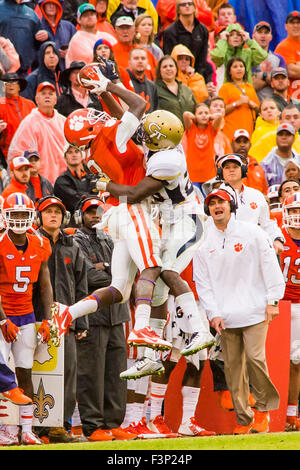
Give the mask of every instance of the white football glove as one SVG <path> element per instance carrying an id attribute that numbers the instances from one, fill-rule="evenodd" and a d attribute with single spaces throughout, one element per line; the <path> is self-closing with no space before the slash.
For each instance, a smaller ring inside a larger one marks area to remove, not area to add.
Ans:
<path id="1" fill-rule="evenodd" d="M 106 91 L 107 86 L 111 81 L 107 79 L 100 71 L 98 72 L 99 80 L 91 80 L 83 78 L 81 78 L 81 82 L 83 86 L 89 88 L 90 91 L 95 94 L 100 95 L 105 91 Z M 93 86 L 93 88 L 92 89 L 89 87 Z"/>
<path id="2" fill-rule="evenodd" d="M 98 191 L 106 191 L 107 186 L 111 179 L 104 174 L 97 180 L 96 185 L 96 187 Z"/>

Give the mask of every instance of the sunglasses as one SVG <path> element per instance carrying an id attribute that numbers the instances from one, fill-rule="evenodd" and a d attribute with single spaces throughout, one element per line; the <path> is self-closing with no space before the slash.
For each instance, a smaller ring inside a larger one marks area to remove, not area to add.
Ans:
<path id="1" fill-rule="evenodd" d="M 193 2 L 186 2 L 179 4 L 179 7 L 192 6 L 193 4 Z"/>

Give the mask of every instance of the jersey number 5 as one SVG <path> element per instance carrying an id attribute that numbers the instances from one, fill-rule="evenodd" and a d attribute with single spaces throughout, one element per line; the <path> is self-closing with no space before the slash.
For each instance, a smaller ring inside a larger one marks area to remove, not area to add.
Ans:
<path id="1" fill-rule="evenodd" d="M 26 292 L 28 288 L 28 284 L 30 283 L 30 278 L 24 275 L 24 274 L 30 272 L 32 267 L 28 266 L 17 266 L 16 269 L 16 280 L 17 282 L 13 284 L 13 290 L 18 293 L 22 293 Z"/>

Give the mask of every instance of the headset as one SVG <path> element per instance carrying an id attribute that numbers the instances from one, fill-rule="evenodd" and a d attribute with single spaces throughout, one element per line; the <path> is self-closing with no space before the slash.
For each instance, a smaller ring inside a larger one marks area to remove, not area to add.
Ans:
<path id="1" fill-rule="evenodd" d="M 42 225 L 42 216 L 40 210 L 41 205 L 47 200 L 52 198 L 53 199 L 57 200 L 61 205 L 58 206 L 63 210 L 63 214 L 62 225 L 63 225 L 67 226 L 70 222 L 71 218 L 71 214 L 70 212 L 66 210 L 65 206 L 61 199 L 56 196 L 52 195 L 48 195 L 38 200 L 36 208 L 36 212 L 35 223 L 38 227 Z"/>
<path id="2" fill-rule="evenodd" d="M 229 195 L 230 199 L 230 212 L 236 214 L 237 208 L 237 203 L 233 198 L 232 194 L 228 191 L 227 190 L 222 188 L 217 188 L 219 189 L 214 190 L 206 196 L 208 197 L 212 192 L 216 192 L 216 196 L 217 195 L 217 191 L 222 191 Z M 204 201 L 204 213 L 208 216 L 210 216 L 210 213 L 208 204 Z"/>
<path id="3" fill-rule="evenodd" d="M 87 197 L 83 199 L 79 202 L 75 211 L 74 212 L 74 220 L 76 224 L 76 225 L 81 226 L 83 225 L 83 214 L 82 210 L 83 206 L 87 201 L 91 200 L 95 200 L 100 201 L 103 205 L 103 201 L 97 196 L 90 196 L 92 197 Z"/>
<path id="4" fill-rule="evenodd" d="M 241 161 L 244 162 L 245 158 L 245 157 L 239 154 L 231 153 L 229 154 L 223 155 L 223 156 L 218 158 L 217 161 L 215 158 L 215 162 L 219 164 L 221 166 L 218 166 L 217 171 L 217 175 L 218 179 L 223 180 L 223 175 L 222 160 L 227 157 L 229 157 L 232 155 L 237 157 L 241 159 Z M 244 178 L 247 176 L 248 170 L 248 165 L 244 163 L 241 164 L 241 177 Z"/>

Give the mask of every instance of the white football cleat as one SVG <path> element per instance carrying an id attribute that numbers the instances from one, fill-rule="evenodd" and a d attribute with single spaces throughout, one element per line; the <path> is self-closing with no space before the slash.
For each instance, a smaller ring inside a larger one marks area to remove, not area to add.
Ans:
<path id="1" fill-rule="evenodd" d="M 190 343 L 181 351 L 181 355 L 183 356 L 187 356 L 192 355 L 205 348 L 213 346 L 216 342 L 216 340 L 214 336 L 209 332 L 197 332 L 192 335 Z"/>
<path id="2" fill-rule="evenodd" d="M 0 446 L 6 446 L 19 445 L 19 441 L 14 438 L 15 437 L 11 436 L 3 430 L 0 430 Z"/>
<path id="3" fill-rule="evenodd" d="M 165 372 L 165 369 L 160 359 L 156 360 L 151 359 L 144 356 L 143 358 L 136 360 L 134 365 L 120 374 L 120 378 L 129 380 L 132 379 L 138 379 L 145 376 L 154 375 L 159 375 Z"/>
<path id="4" fill-rule="evenodd" d="M 181 436 L 212 436 L 217 434 L 213 431 L 208 431 L 201 427 L 197 422 L 195 417 L 191 417 L 190 419 L 181 424 L 178 430 L 178 434 Z"/>
<path id="5" fill-rule="evenodd" d="M 32 432 L 28 431 L 26 432 L 22 432 L 21 435 L 21 444 L 24 445 L 41 445 L 43 442 Z"/>

